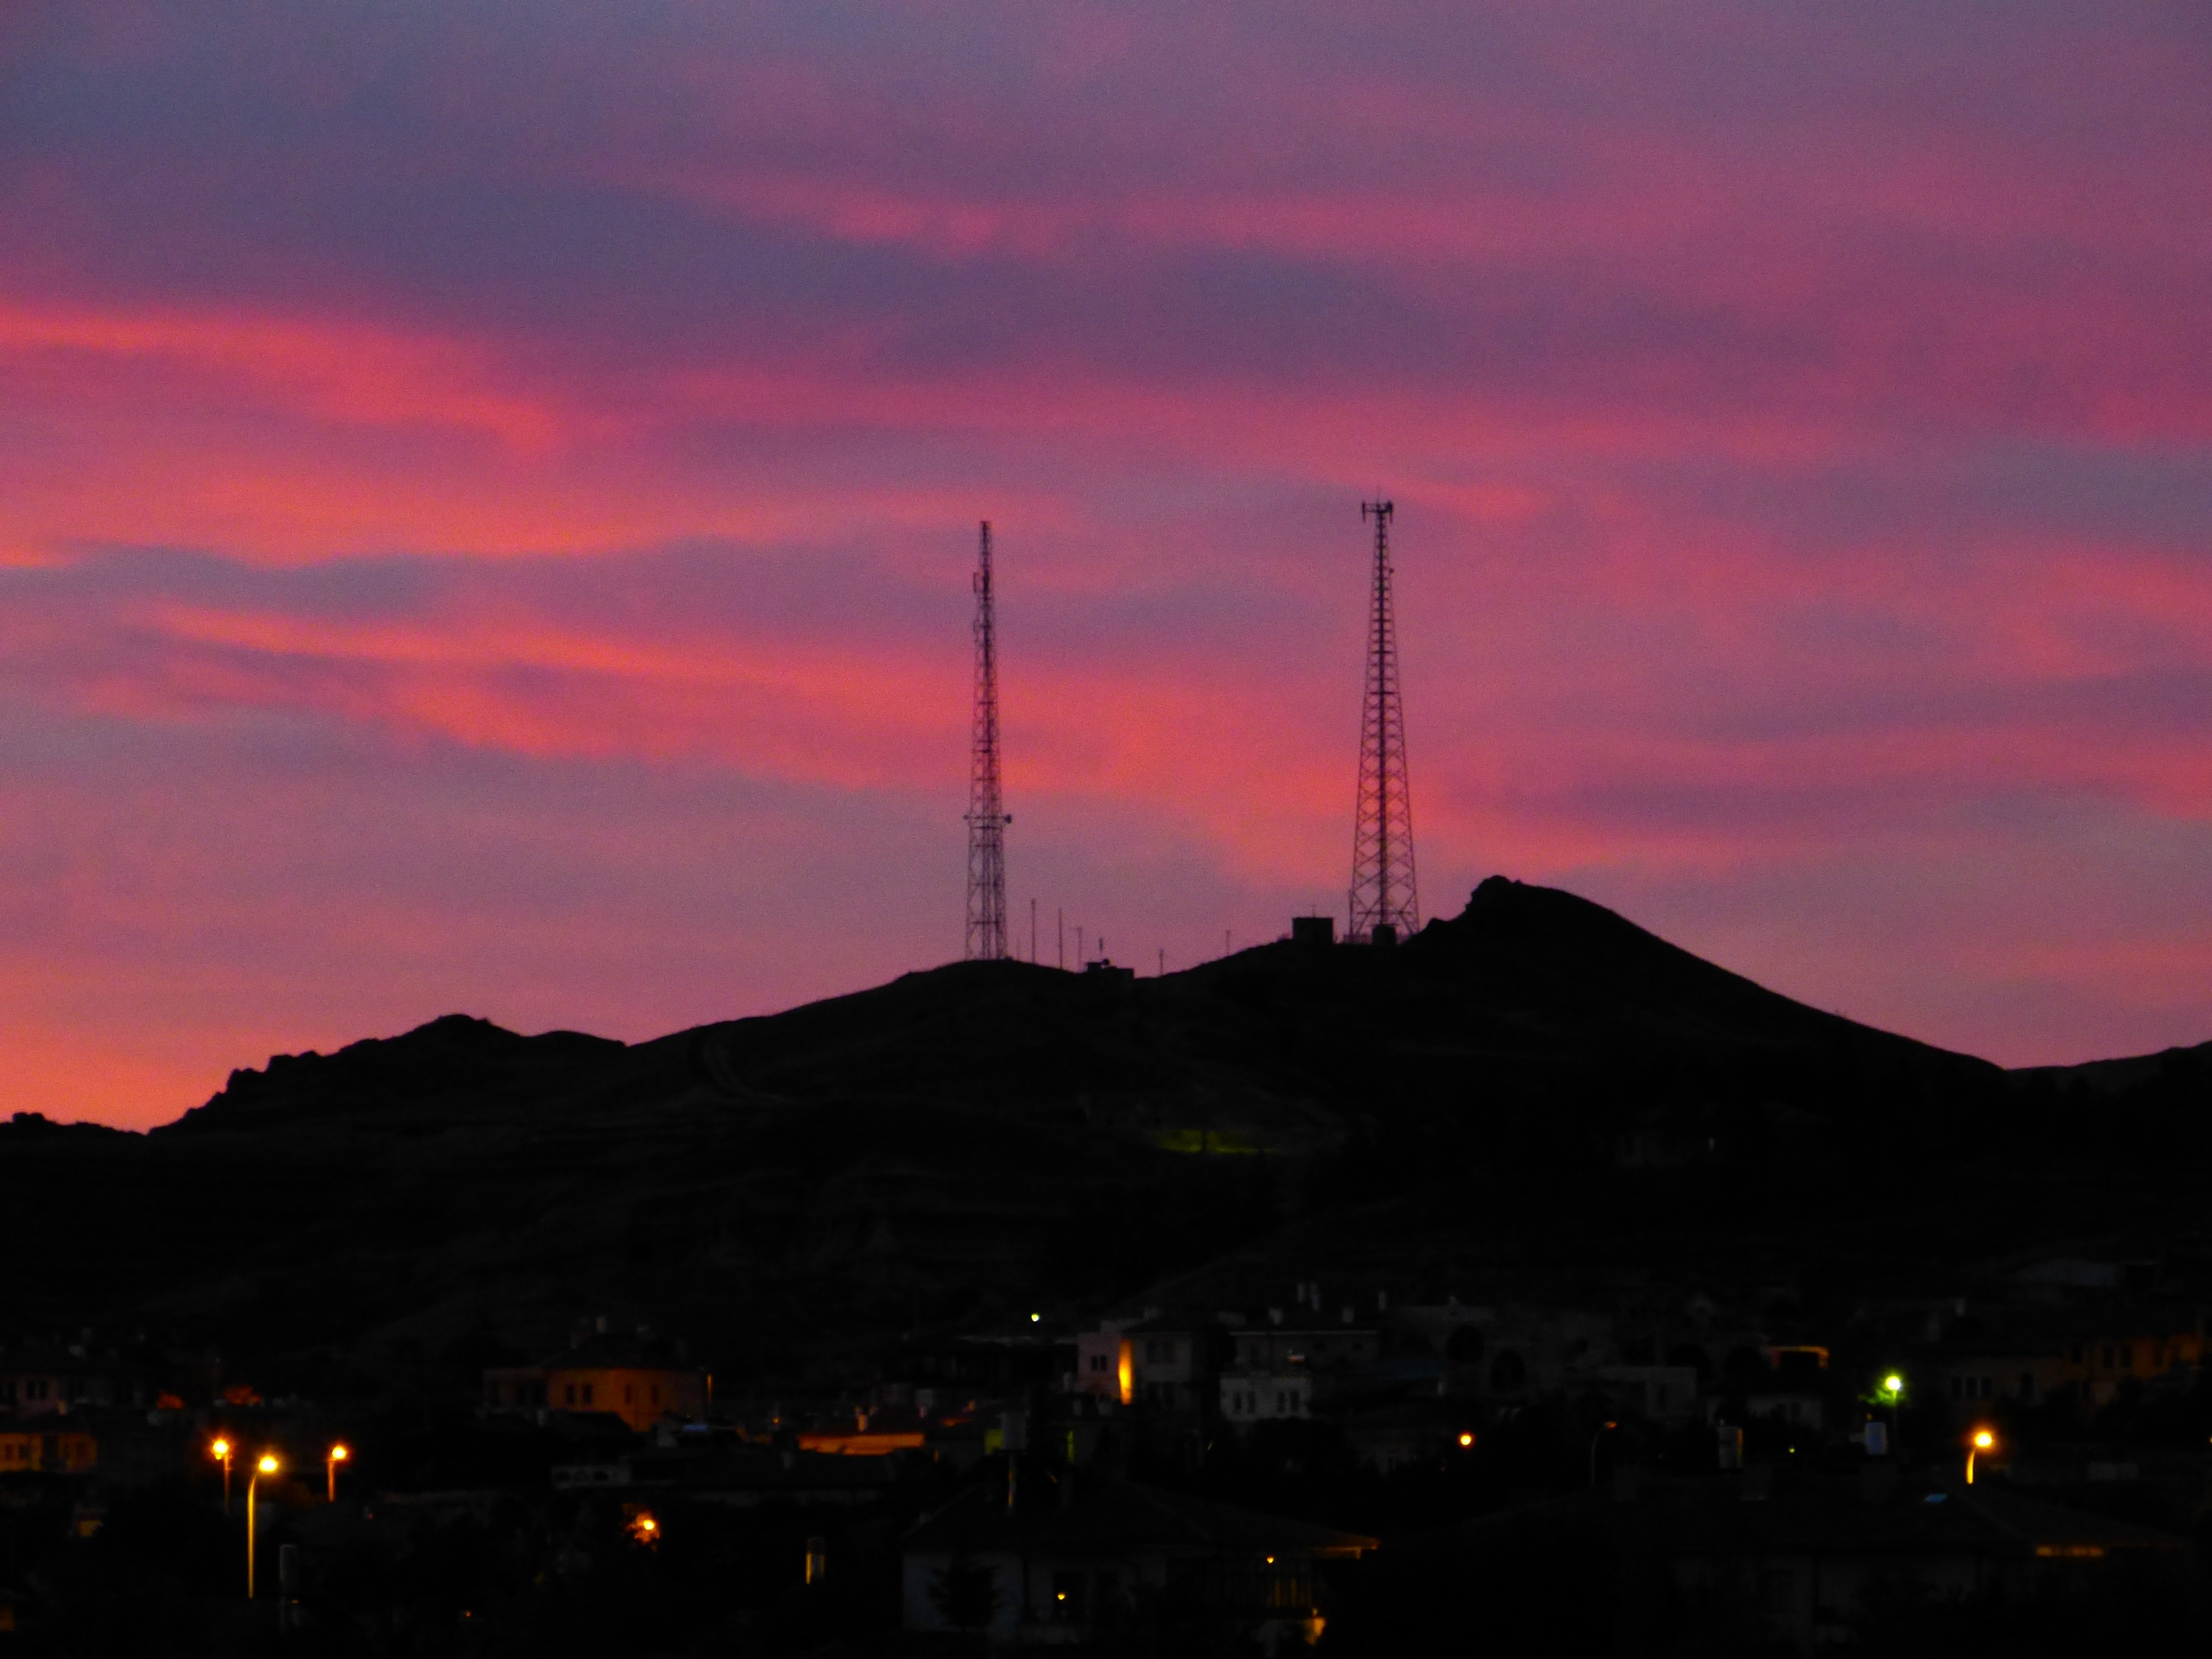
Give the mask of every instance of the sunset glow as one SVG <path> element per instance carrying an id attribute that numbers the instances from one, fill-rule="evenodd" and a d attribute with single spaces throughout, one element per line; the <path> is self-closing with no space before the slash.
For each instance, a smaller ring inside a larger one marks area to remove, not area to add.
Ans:
<path id="1" fill-rule="evenodd" d="M 1295 910 L 1343 911 L 1358 738 L 1365 493 L 1390 493 L 1423 907 L 1448 915 L 1492 871 L 1571 888 L 1791 996 L 2008 1064 L 2079 1060 L 2212 1038 L 2212 147 L 2201 25 L 2180 13 L 1769 7 L 1455 8 L 763 9 L 508 0 L 346 15 L 233 0 L 158 9 L 23 7 L 0 29 L 0 1109 L 142 1126 L 173 1119 L 242 1066 L 459 1012 L 635 1039 L 863 986 L 960 952 L 969 565 L 979 519 L 996 534 L 1011 913 L 1066 918 L 1149 974 L 1277 936 Z"/>

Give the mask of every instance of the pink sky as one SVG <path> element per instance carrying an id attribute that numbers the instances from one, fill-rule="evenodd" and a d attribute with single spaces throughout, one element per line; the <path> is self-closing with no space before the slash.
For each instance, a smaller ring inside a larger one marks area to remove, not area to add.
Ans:
<path id="1" fill-rule="evenodd" d="M 264 1056 L 393 1032 L 449 1010 L 634 1038 L 858 987 L 956 955 L 961 939 L 968 580 L 977 518 L 999 531 L 1012 897 L 1148 968 L 1274 936 L 1294 909 L 1342 905 L 1357 735 L 1364 493 L 1393 495 L 1423 906 L 1448 914 L 1492 871 L 1567 886 L 1793 996 L 2008 1063 L 2076 1060 L 2212 1037 L 2212 33 L 2185 7 L 1363 6 L 896 7 L 487 0 L 473 4 L 25 4 L 0 11 L 0 1107 L 140 1126 L 168 1120 Z"/>

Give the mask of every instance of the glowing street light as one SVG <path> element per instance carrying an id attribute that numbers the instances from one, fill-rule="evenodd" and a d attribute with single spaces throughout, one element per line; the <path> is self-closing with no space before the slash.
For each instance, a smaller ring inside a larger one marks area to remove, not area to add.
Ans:
<path id="1" fill-rule="evenodd" d="M 1979 1453 L 1990 1451 L 1996 1445 L 1996 1437 L 1993 1431 L 1985 1427 L 1975 1430 L 1971 1436 L 1965 1474 L 1966 1483 L 1970 1485 L 1973 1483 L 1976 1456 Z"/>
<path id="2" fill-rule="evenodd" d="M 328 1485 L 328 1501 L 334 1504 L 336 1497 L 335 1486 L 337 1466 L 350 1457 L 349 1447 L 341 1443 L 331 1445 L 326 1455 L 326 1468 Z"/>
<path id="3" fill-rule="evenodd" d="M 1470 1431 L 1462 1431 L 1457 1437 L 1457 1443 L 1463 1449 L 1471 1449 L 1475 1443 L 1475 1436 Z"/>
<path id="4" fill-rule="evenodd" d="M 226 1516 L 230 1511 L 230 1488 L 234 1448 L 226 1437 L 217 1437 L 210 1447 L 210 1455 L 221 1462 L 223 1473 L 223 1508 Z"/>
<path id="5" fill-rule="evenodd" d="M 1885 1403 L 1895 1405 L 1901 1397 L 1905 1387 L 1905 1380 L 1901 1374 L 1893 1371 L 1887 1374 L 1881 1379 L 1878 1393 Z"/>
<path id="6" fill-rule="evenodd" d="M 280 1467 L 277 1458 L 272 1454 L 264 1453 L 258 1461 L 249 1483 L 246 1498 L 248 1599 L 253 1599 L 255 1592 L 255 1538 L 256 1526 L 255 1491 L 260 1476 L 277 1474 Z"/>

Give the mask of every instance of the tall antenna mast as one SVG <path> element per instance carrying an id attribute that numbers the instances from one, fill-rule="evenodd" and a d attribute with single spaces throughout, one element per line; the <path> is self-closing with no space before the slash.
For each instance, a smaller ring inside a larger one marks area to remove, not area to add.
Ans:
<path id="1" fill-rule="evenodd" d="M 981 522 L 978 563 L 973 583 L 977 605 L 973 627 L 975 653 L 969 801 L 965 820 L 969 827 L 965 956 L 969 960 L 1000 960 L 1007 956 L 1004 849 L 1004 830 L 1012 821 L 1002 807 L 990 523 Z"/>
<path id="2" fill-rule="evenodd" d="M 1389 500 L 1361 503 L 1362 523 L 1371 518 L 1375 526 L 1372 603 L 1366 661 L 1353 860 L 1349 899 L 1348 936 L 1356 940 L 1375 940 L 1380 929 L 1390 929 L 1382 938 L 1403 938 L 1419 930 L 1419 921 L 1388 537 L 1395 505 Z"/>

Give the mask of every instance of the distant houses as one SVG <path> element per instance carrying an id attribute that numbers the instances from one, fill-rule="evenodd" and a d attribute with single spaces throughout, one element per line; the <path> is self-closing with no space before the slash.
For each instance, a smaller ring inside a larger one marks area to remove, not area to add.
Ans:
<path id="1" fill-rule="evenodd" d="M 1317 1639 L 1325 1622 L 1316 1578 L 1322 1563 L 1355 1560 L 1377 1547 L 1377 1540 L 1122 1481 L 1090 1483 L 1070 1473 L 1066 1488 L 1024 1504 L 985 1487 L 972 1489 L 921 1522 L 902 1543 L 902 1610 L 904 1628 L 917 1634 L 969 1634 L 998 1645 L 1062 1645 L 1171 1622 L 1184 1641 L 1210 1641 L 1204 1651 L 1278 1650 Z"/>
<path id="2" fill-rule="evenodd" d="M 1549 1607 L 1562 1652 L 1585 1614 L 1607 1630 L 1698 1631 L 1763 1651 L 1813 1654 L 1860 1638 L 1896 1599 L 2081 1597 L 2191 1571 L 2181 1528 L 2212 1480 L 2212 1448 L 2130 1433 L 2130 1424 L 2193 1422 L 2208 1388 L 2204 1309 L 2155 1282 L 2100 1282 L 2075 1263 L 2059 1272 L 1987 1273 L 1971 1294 L 1822 1300 L 1779 1276 L 1696 1285 L 1627 1273 L 1466 1301 L 1434 1285 L 1279 1284 L 1056 1319 L 1039 1310 L 909 1334 L 837 1373 L 724 1391 L 683 1343 L 594 1319 L 536 1364 L 483 1368 L 471 1413 L 459 1389 L 430 1434 L 406 1425 L 337 1463 L 333 1416 L 291 1392 L 269 1401 L 202 1352 L 155 1362 L 89 1345 L 27 1341 L 0 1354 L 0 1498 L 93 1536 L 120 1489 L 178 1480 L 212 1509 L 223 1486 L 215 1438 L 281 1463 L 259 1490 L 273 1536 L 302 1549 L 376 1521 L 381 1539 L 430 1538 L 462 1516 L 544 1553 L 537 1570 L 574 1582 L 667 1542 L 739 1551 L 754 1607 L 832 1625 L 862 1598 L 919 1652 L 1057 1647 L 1286 1654 L 1322 1637 L 1361 1653 L 1442 1651 L 1477 1603 L 1498 1651 L 1529 1650 Z M 1510 1607 L 1539 1621 L 1516 1636 Z"/>
<path id="3" fill-rule="evenodd" d="M 0 1411 L 24 1418 L 105 1407 L 145 1408 L 155 1399 L 142 1368 L 116 1353 L 100 1352 L 82 1342 L 30 1341 L 0 1352 Z"/>
<path id="4" fill-rule="evenodd" d="M 648 1335 L 618 1335 L 599 1330 L 578 1334 L 568 1349 L 532 1366 L 490 1368 L 483 1373 L 483 1404 L 488 1411 L 529 1413 L 550 1411 L 607 1413 L 637 1432 L 645 1432 L 664 1419 L 694 1420 L 707 1417 L 711 1401 L 711 1376 L 672 1344 L 656 1341 Z"/>

